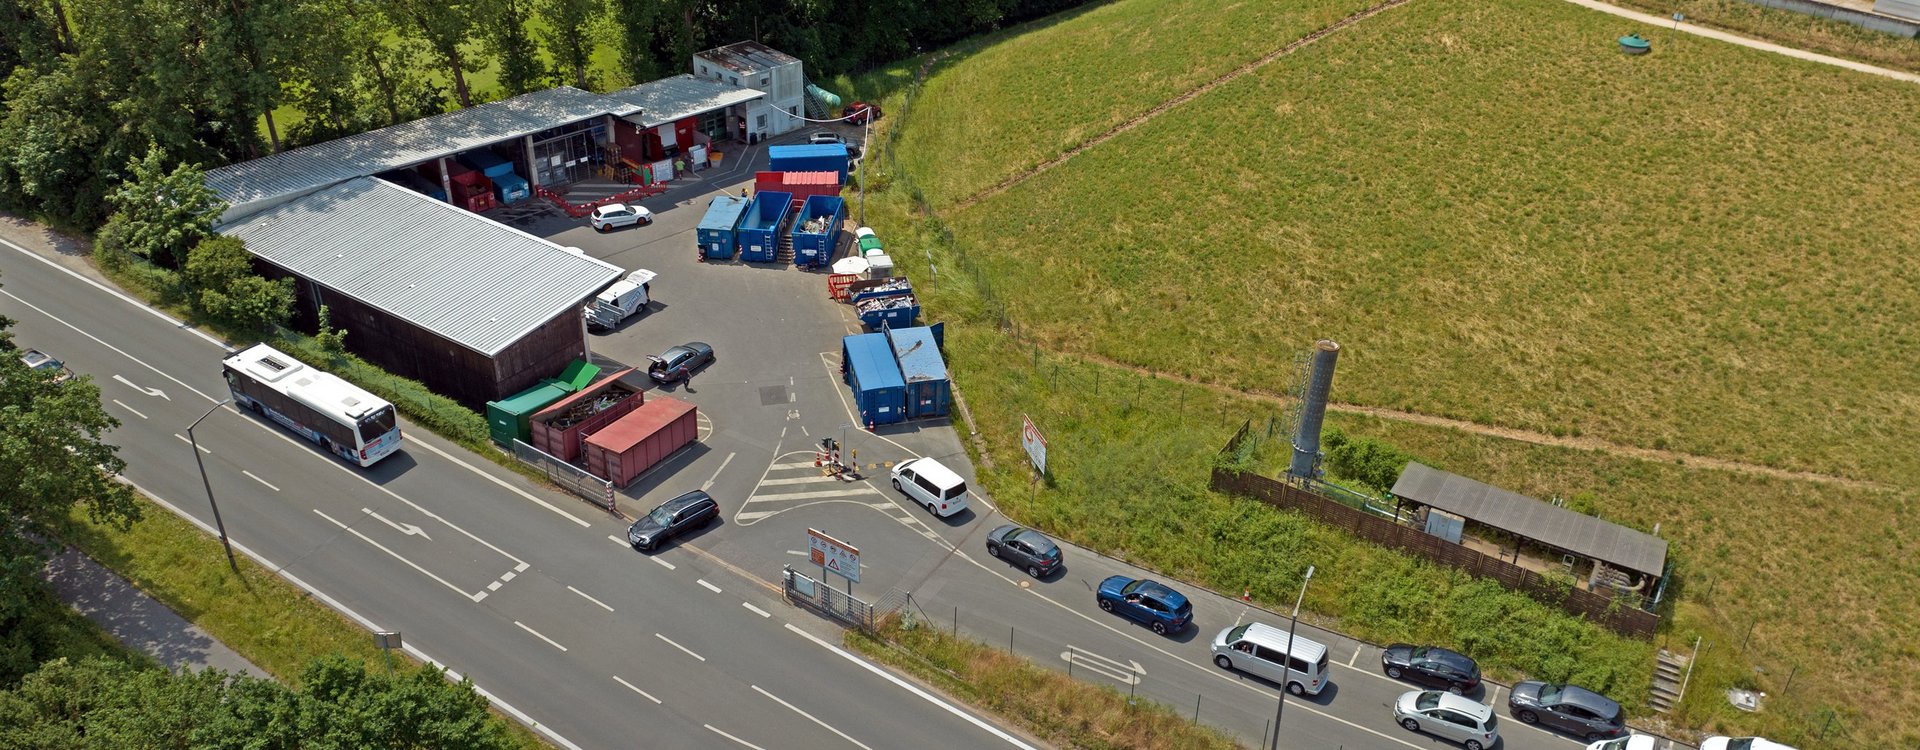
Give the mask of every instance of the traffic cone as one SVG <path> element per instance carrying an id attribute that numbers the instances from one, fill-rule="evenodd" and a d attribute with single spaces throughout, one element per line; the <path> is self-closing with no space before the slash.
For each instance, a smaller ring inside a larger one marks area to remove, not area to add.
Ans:
<path id="1" fill-rule="evenodd" d="M 1242 599 L 1244 603 L 1250 603 L 1250 590 L 1243 590 L 1243 594 Z"/>

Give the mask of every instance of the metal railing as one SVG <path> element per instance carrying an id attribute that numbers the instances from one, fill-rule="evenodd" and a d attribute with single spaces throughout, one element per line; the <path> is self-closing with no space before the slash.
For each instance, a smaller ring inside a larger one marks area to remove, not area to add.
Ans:
<path id="1" fill-rule="evenodd" d="M 869 603 L 846 592 L 837 590 L 831 585 L 798 572 L 789 565 L 782 568 L 783 592 L 790 601 L 867 632 L 873 632 L 883 618 L 899 610 L 905 604 L 905 595 L 892 591 L 882 596 L 878 605 Z"/>
<path id="2" fill-rule="evenodd" d="M 516 459 L 543 472 L 547 479 L 610 511 L 615 510 L 614 488 L 610 481 L 593 475 L 583 469 L 537 449 L 522 441 L 515 439 L 512 444 L 512 453 Z"/>

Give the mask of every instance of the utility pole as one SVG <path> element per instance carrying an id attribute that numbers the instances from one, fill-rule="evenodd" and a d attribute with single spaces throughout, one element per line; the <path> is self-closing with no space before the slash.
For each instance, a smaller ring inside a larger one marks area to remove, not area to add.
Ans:
<path id="1" fill-rule="evenodd" d="M 193 432 L 197 425 L 216 410 L 227 404 L 232 399 L 223 399 L 192 423 L 186 430 L 213 514 L 217 530 L 232 571 L 238 575 L 237 562 L 214 497 L 197 442 Z"/>
<path id="2" fill-rule="evenodd" d="M 1282 715 L 1286 696 L 1288 692 L 1286 677 L 1291 670 L 1291 663 L 1294 657 L 1292 652 L 1297 630 L 1298 613 L 1305 594 L 1314 572 L 1314 567 L 1310 565 L 1306 573 L 1296 604 L 1292 611 L 1286 657 L 1288 662 L 1283 671 L 1283 682 L 1279 700 L 1276 706 L 1275 724 L 1270 750 L 1277 750 Z"/>

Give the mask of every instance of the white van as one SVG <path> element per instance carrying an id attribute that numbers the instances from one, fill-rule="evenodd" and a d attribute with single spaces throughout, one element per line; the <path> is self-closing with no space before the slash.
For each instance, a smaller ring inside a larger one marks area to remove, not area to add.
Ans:
<path id="1" fill-rule="evenodd" d="M 596 296 L 591 304 L 582 309 L 589 329 L 598 330 L 610 330 L 619 326 L 620 322 L 643 309 L 650 302 L 650 282 L 658 275 L 649 270 L 641 269 L 632 272 L 626 278 L 615 282 Z"/>
<path id="2" fill-rule="evenodd" d="M 893 487 L 940 517 L 949 517 L 967 509 L 966 484 L 961 477 L 932 458 L 919 458 L 896 465 L 892 471 L 892 481 Z"/>
<path id="3" fill-rule="evenodd" d="M 1285 690 L 1294 695 L 1318 695 L 1329 682 L 1328 650 L 1325 646 L 1302 637 L 1294 637 L 1289 648 L 1289 636 L 1286 631 L 1256 622 L 1224 629 L 1214 638 L 1211 647 L 1216 665 L 1226 669 L 1236 669 L 1285 685 Z"/>

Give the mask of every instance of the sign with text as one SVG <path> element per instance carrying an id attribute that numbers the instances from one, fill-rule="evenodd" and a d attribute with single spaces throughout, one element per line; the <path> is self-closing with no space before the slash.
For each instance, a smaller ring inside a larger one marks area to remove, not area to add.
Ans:
<path id="1" fill-rule="evenodd" d="M 809 539 L 809 558 L 811 562 L 822 567 L 826 571 L 839 575 L 851 582 L 857 583 L 860 579 L 860 554 L 857 548 L 833 538 L 818 530 L 809 528 L 807 532 Z"/>
<path id="2" fill-rule="evenodd" d="M 1028 416 L 1023 415 L 1023 427 L 1021 441 L 1024 448 L 1037 472 L 1045 474 L 1046 470 L 1047 446 L 1045 439 Z"/>

